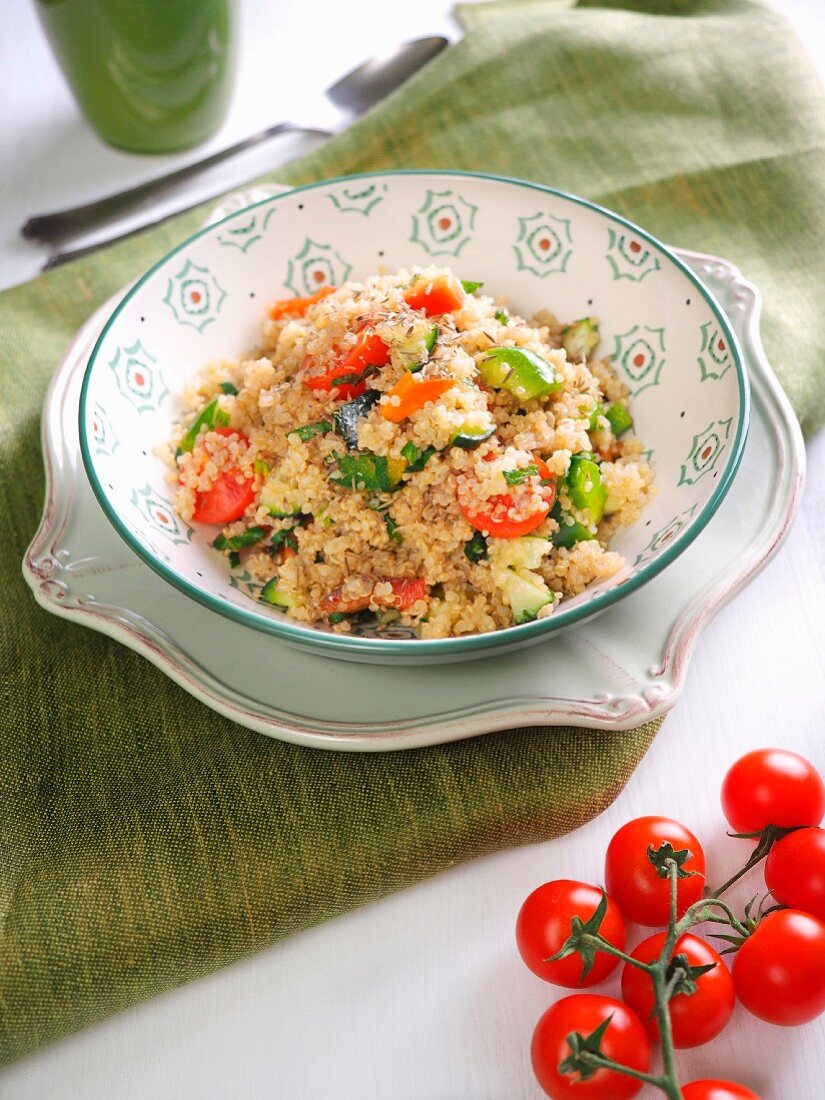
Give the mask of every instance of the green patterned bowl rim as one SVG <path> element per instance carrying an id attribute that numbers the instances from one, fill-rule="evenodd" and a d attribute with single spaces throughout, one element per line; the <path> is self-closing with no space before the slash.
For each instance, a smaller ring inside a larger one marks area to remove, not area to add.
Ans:
<path id="1" fill-rule="evenodd" d="M 651 233 L 611 210 L 575 194 L 530 181 L 495 174 L 443 169 L 411 169 L 379 171 L 336 177 L 296 187 L 235 212 L 189 236 L 146 271 L 129 290 L 110 315 L 90 355 L 84 375 L 79 402 L 79 430 L 82 459 L 90 484 L 107 518 L 130 548 L 167 582 L 205 606 L 237 622 L 324 653 L 333 650 L 343 656 L 346 652 L 398 658 L 432 655 L 458 655 L 518 643 L 552 633 L 597 614 L 650 581 L 680 555 L 704 529 L 724 499 L 741 462 L 749 424 L 750 388 L 739 342 L 717 300 L 692 269 Z M 380 639 L 328 633 L 284 619 L 269 618 L 222 600 L 181 577 L 153 555 L 132 533 L 106 495 L 97 476 L 86 431 L 86 407 L 92 371 L 106 336 L 125 306 L 156 271 L 194 241 L 253 209 L 279 202 L 294 195 L 338 183 L 388 177 L 441 177 L 479 179 L 512 185 L 561 198 L 595 212 L 627 228 L 659 249 L 703 296 L 723 330 L 734 360 L 739 392 L 739 412 L 735 437 L 718 484 L 698 515 L 667 548 L 623 582 L 566 611 L 563 607 L 548 618 L 490 632 L 443 639 Z"/>

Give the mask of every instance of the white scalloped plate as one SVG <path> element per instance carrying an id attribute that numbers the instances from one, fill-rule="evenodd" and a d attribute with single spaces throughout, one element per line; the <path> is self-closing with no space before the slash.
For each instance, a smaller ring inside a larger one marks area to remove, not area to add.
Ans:
<path id="1" fill-rule="evenodd" d="M 731 263 L 714 257 L 676 250 L 718 298 L 742 344 L 752 385 L 752 421 L 741 469 L 719 511 L 699 538 L 656 579 L 595 619 L 536 646 L 488 660 L 438 666 L 384 668 L 330 660 L 280 643 L 250 628 L 222 619 L 166 584 L 125 545 L 104 516 L 87 481 L 80 458 L 77 423 L 80 386 L 88 355 L 114 303 L 104 304 L 76 336 L 45 397 L 42 430 L 47 486 L 43 519 L 22 563 L 25 577 L 43 608 L 113 637 L 144 656 L 199 700 L 246 727 L 302 745 L 353 750 L 389 750 L 434 744 L 507 728 L 542 724 L 625 729 L 668 712 L 680 694 L 697 639 L 718 610 L 765 566 L 783 542 L 797 508 L 804 477 L 804 450 L 798 423 L 766 360 L 758 332 L 760 296 Z M 246 194 L 218 211 L 219 217 L 250 197 Z"/>

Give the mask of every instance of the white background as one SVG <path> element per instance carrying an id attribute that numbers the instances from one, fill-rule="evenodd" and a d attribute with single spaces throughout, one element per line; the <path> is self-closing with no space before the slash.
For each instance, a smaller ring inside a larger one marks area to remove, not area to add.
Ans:
<path id="1" fill-rule="evenodd" d="M 528 1061 L 532 1026 L 556 993 L 523 967 L 513 944 L 513 924 L 520 902 L 537 884 L 557 876 L 599 881 L 605 844 L 617 827 L 634 816 L 661 811 L 686 821 L 705 843 L 713 880 L 720 881 L 742 861 L 747 846 L 725 838 L 717 791 L 727 765 L 748 748 L 768 744 L 792 746 L 825 768 L 825 432 L 809 445 L 809 478 L 801 513 L 778 559 L 711 625 L 694 658 L 685 693 L 622 796 L 599 818 L 567 838 L 482 859 L 294 938 L 200 982 L 146 1003 L 0 1072 L 0 1097 L 80 1099 L 274 1097 L 296 1100 L 540 1100 Z M 163 159 L 129 156 L 104 147 L 81 120 L 46 48 L 28 0 L 4 0 L 0 54 L 0 102 L 7 107 L 0 133 L 0 286 L 34 276 L 44 253 L 19 238 L 16 230 L 28 214 L 88 200 L 203 155 L 203 151 Z M 418 0 L 413 6 L 374 0 L 324 6 L 324 39 L 315 33 L 320 7 L 295 0 L 244 0 L 239 83 L 230 117 L 207 148 L 215 148 L 285 116 L 300 118 L 305 94 L 320 89 L 363 57 L 409 37 L 430 33 L 458 34 L 443 0 Z M 721 1076 L 748 1083 L 766 1100 L 821 1100 L 825 1095 L 825 1020 L 791 1031 L 760 1023 L 738 1007 L 731 1025 L 716 1042 L 680 1057 L 684 1077 Z M 825 29 L 820 0 L 775 0 L 806 43 L 821 73 L 825 72 Z M 221 176 L 215 191 L 270 169 L 311 146 L 308 139 L 289 138 L 265 148 Z M 740 897 L 756 892 L 761 882 L 757 871 Z M 208 194 L 208 183 L 186 193 L 191 201 Z"/>

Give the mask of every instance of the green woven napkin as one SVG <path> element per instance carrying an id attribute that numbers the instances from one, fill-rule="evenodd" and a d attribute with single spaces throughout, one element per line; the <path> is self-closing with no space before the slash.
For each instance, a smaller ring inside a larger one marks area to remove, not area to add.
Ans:
<path id="1" fill-rule="evenodd" d="M 38 419 L 47 380 L 72 334 L 95 306 L 196 226 L 203 214 L 196 211 L 0 296 L 0 476 L 4 505 L 0 541 L 0 1061 L 10 1060 L 141 999 L 216 969 L 282 937 L 482 853 L 551 837 L 582 824 L 613 800 L 656 734 L 657 722 L 623 735 L 566 729 L 529 729 L 429 749 L 367 757 L 294 748 L 243 730 L 204 708 L 137 656 L 109 640 L 41 612 L 23 583 L 18 565 L 38 521 L 43 495 Z M 736 261 L 765 291 L 768 349 L 803 422 L 812 429 L 825 415 L 821 270 L 823 193 L 822 99 L 798 46 L 771 12 L 746 0 L 565 6 L 552 0 L 461 8 L 469 36 L 357 126 L 278 177 L 296 182 L 356 171 L 399 166 L 483 169 L 537 179 L 602 201 L 677 244 L 720 253 Z"/>

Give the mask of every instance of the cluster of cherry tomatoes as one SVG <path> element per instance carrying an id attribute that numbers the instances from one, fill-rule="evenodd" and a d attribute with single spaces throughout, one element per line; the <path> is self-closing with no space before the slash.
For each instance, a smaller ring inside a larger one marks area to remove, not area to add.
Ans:
<path id="1" fill-rule="evenodd" d="M 758 845 L 742 872 L 714 893 L 705 893 L 705 857 L 699 841 L 685 826 L 665 817 L 645 817 L 627 823 L 611 838 L 605 858 L 605 891 L 593 885 L 563 879 L 545 883 L 526 898 L 517 918 L 516 939 L 523 960 L 535 974 L 553 984 L 578 989 L 598 984 L 622 964 L 620 1001 L 597 993 L 577 993 L 558 1000 L 541 1016 L 534 1033 L 531 1052 L 534 1071 L 545 1092 L 554 1100 L 623 1100 L 636 1095 L 647 1081 L 684 1100 L 760 1100 L 751 1089 L 729 1081 L 707 1080 L 676 1084 L 671 1050 L 698 1046 L 716 1037 L 728 1023 L 737 998 L 753 1014 L 773 1024 L 796 1026 L 825 1012 L 825 830 L 818 827 L 825 814 L 825 782 L 807 759 L 783 750 L 756 750 L 739 759 L 726 774 L 722 789 L 722 809 L 736 836 L 753 838 Z M 765 883 L 772 896 L 740 919 L 715 897 L 766 854 Z M 718 935 L 735 953 L 730 971 L 716 948 L 692 932 L 682 931 L 667 957 L 663 957 L 668 928 L 644 939 L 629 954 L 625 951 L 626 921 L 653 927 L 700 924 L 713 915 L 707 935 Z M 663 1042 L 663 1075 L 651 1072 L 652 1044 Z M 667 1003 L 670 1035 L 660 1036 L 656 1005 Z M 587 1052 L 631 1070 L 633 1077 L 587 1058 Z M 631 962 L 659 964 L 657 989 L 652 972 Z"/>

